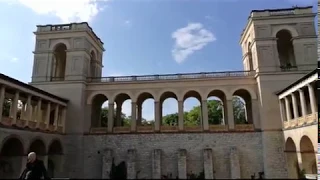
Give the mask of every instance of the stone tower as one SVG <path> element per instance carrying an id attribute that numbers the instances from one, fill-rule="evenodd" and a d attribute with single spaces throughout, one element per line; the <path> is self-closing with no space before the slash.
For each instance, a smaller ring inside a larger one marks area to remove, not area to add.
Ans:
<path id="1" fill-rule="evenodd" d="M 77 165 L 82 163 L 82 142 L 86 117 L 86 89 L 86 80 L 89 78 L 97 78 L 101 77 L 102 71 L 102 57 L 104 49 L 102 41 L 95 34 L 87 23 L 74 23 L 70 24 L 37 26 L 37 31 L 33 33 L 36 35 L 36 44 L 34 54 L 34 61 L 32 79 L 31 85 L 39 88 L 69 100 L 66 118 L 66 136 L 64 137 L 66 150 L 66 162 L 74 162 L 72 163 L 67 163 L 66 171 L 68 172 L 70 177 L 81 177 L 82 170 Z"/>
<path id="2" fill-rule="evenodd" d="M 240 44 L 242 48 L 244 70 L 256 71 L 256 78 L 260 105 L 259 106 L 260 122 L 262 133 L 264 157 L 264 169 L 269 178 L 276 178 L 287 177 L 282 173 L 286 171 L 283 149 L 279 149 L 284 143 L 282 131 L 282 124 L 280 116 L 278 99 L 275 93 L 282 89 L 316 68 L 317 68 L 317 38 L 314 21 L 316 14 L 312 12 L 312 7 L 297 7 L 287 9 L 255 10 L 251 12 L 248 22 L 241 36 Z M 278 171 L 273 170 L 278 168 Z"/>

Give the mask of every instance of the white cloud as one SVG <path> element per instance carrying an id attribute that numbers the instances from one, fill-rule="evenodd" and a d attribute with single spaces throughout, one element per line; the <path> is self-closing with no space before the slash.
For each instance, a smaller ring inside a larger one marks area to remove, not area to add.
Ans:
<path id="1" fill-rule="evenodd" d="M 208 43 L 215 41 L 216 39 L 213 33 L 212 34 L 209 30 L 205 29 L 201 23 L 190 23 L 185 27 L 181 28 L 172 33 L 172 38 L 175 39 L 175 43 L 174 47 L 172 51 L 172 54 L 176 62 L 181 63 L 189 56 L 195 52 L 196 51 L 200 50 L 205 47 Z"/>
<path id="2" fill-rule="evenodd" d="M 90 21 L 94 17 L 101 11 L 103 10 L 103 7 L 98 7 L 98 0 L 18 0 L 17 2 L 31 9 L 35 12 L 42 15 L 53 15 L 59 18 L 62 22 L 63 23 L 75 22 L 80 21 Z M 99 0 L 99 2 L 105 2 L 110 0 Z"/>

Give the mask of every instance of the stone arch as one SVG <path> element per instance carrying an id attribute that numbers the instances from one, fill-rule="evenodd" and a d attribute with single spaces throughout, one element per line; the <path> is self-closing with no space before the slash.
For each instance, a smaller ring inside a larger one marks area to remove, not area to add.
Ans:
<path id="1" fill-rule="evenodd" d="M 214 107 L 214 111 L 219 111 L 213 114 L 218 115 L 218 117 L 212 117 L 210 113 L 210 108 L 213 108 L 209 102 L 207 103 L 208 109 L 208 119 L 209 125 L 212 124 L 226 124 L 227 110 L 227 103 L 226 94 L 223 90 L 218 89 L 214 89 L 206 93 L 206 100 L 209 101 L 209 99 L 207 98 L 214 97 L 216 98 L 213 100 L 219 101 L 218 107 Z M 217 110 L 217 108 L 221 108 L 221 111 Z"/>
<path id="2" fill-rule="evenodd" d="M 66 44 L 62 43 L 59 43 L 55 45 L 53 51 L 52 68 L 52 81 L 59 81 L 64 80 L 65 76 L 66 66 L 67 57 L 67 53 L 66 52 L 68 48 L 67 48 Z"/>
<path id="3" fill-rule="evenodd" d="M 248 55 L 247 53 L 248 57 L 248 61 L 249 65 L 248 69 L 249 71 L 253 71 L 253 63 L 252 54 L 251 47 L 251 43 L 249 40 L 248 44 L 248 48 L 247 46 L 248 52 L 247 50 Z"/>
<path id="4" fill-rule="evenodd" d="M 96 67 L 97 55 L 95 51 L 93 50 L 91 50 L 90 53 L 90 77 L 91 77 L 93 78 L 97 76 Z"/>
<path id="5" fill-rule="evenodd" d="M 288 137 L 286 140 L 285 145 L 285 149 L 287 162 L 288 172 L 289 179 L 298 179 L 299 167 L 298 162 L 297 151 L 297 147 L 294 141 L 291 137 Z"/>
<path id="6" fill-rule="evenodd" d="M 38 158 L 43 159 L 43 156 L 47 155 L 46 145 L 44 140 L 40 137 L 37 137 L 33 138 L 30 142 L 28 150 L 28 153 L 33 152 L 35 152 Z"/>
<path id="7" fill-rule="evenodd" d="M 159 93 L 155 94 L 155 101 L 159 101 L 159 102 L 161 101 L 161 97 L 164 97 L 165 94 L 169 92 L 170 93 L 172 93 L 170 94 L 175 96 L 173 97 L 178 98 L 175 100 L 179 101 L 183 100 L 183 94 L 178 91 L 175 89 L 170 88 L 166 88 L 166 89 L 161 90 Z"/>
<path id="8" fill-rule="evenodd" d="M 91 105 L 95 97 L 95 96 L 100 94 L 106 96 L 107 97 L 113 97 L 110 95 L 105 93 L 105 91 L 95 91 L 91 93 L 87 96 L 86 103 L 89 105 Z M 108 98 L 110 99 L 112 98 Z"/>
<path id="9" fill-rule="evenodd" d="M 50 47 L 51 47 L 50 50 L 52 51 L 58 46 L 56 45 L 62 44 L 66 45 L 67 49 L 71 49 L 71 47 L 69 41 L 65 39 L 60 39 L 52 43 Z"/>
<path id="10" fill-rule="evenodd" d="M 173 89 L 165 89 L 159 93 L 159 97 L 158 101 L 160 105 L 160 116 L 161 122 L 160 120 L 160 125 L 171 126 L 176 126 L 178 123 L 178 115 L 175 116 L 173 120 L 169 122 L 167 121 L 166 120 L 163 115 L 164 114 L 163 109 L 164 111 L 164 106 L 165 102 L 168 98 L 168 101 L 170 98 L 175 99 L 177 110 L 178 108 L 179 94 Z M 178 112 L 176 113 L 178 114 Z"/>
<path id="11" fill-rule="evenodd" d="M 287 29 L 281 29 L 276 33 L 277 43 L 277 47 L 278 55 L 280 62 L 280 67 L 283 68 L 289 68 L 295 66 L 296 66 L 296 62 L 294 48 L 292 41 L 293 36 L 291 31 Z"/>
<path id="12" fill-rule="evenodd" d="M 97 93 L 96 93 L 92 96 L 92 100 L 88 102 L 92 103 L 91 104 L 91 122 L 90 126 L 91 128 L 102 127 L 107 127 L 108 123 L 107 124 L 108 117 L 101 117 L 104 116 L 100 113 L 102 113 L 102 105 L 109 100 L 107 96 L 103 94 Z"/>
<path id="13" fill-rule="evenodd" d="M 312 142 L 308 136 L 305 135 L 301 137 L 300 144 L 300 150 L 302 161 L 302 166 L 306 173 L 307 174 L 312 174 L 318 170 L 314 169 L 315 165 L 312 164 L 316 162 L 316 154 L 314 150 L 314 148 Z"/>
<path id="14" fill-rule="evenodd" d="M 245 89 L 239 89 L 237 90 L 232 93 L 233 97 L 240 97 L 240 100 L 237 100 L 233 102 L 237 104 L 233 107 L 235 125 L 236 124 L 240 124 L 244 123 L 253 124 L 252 107 L 252 99 L 251 95 L 249 91 Z M 244 109 L 240 108 L 242 109 L 240 109 L 236 107 L 241 107 L 239 106 L 243 106 Z"/>
<path id="15" fill-rule="evenodd" d="M 199 108 L 198 107 L 200 108 L 200 113 L 198 113 L 194 116 L 192 120 L 190 119 L 184 119 L 184 125 L 187 126 L 202 126 L 203 122 L 202 106 L 202 102 L 204 99 L 200 93 L 196 90 L 189 90 L 182 93 L 184 94 L 183 99 L 183 110 L 185 113 L 185 108 L 186 99 L 192 97 L 198 100 L 199 104 L 200 105 L 195 107 Z"/>
<path id="16" fill-rule="evenodd" d="M 60 140 L 58 139 L 53 139 L 49 145 L 48 148 L 48 174 L 50 178 L 56 177 L 59 172 L 64 168 L 62 168 L 63 154 L 63 148 Z"/>
<path id="17" fill-rule="evenodd" d="M 15 178 L 19 177 L 19 175 L 23 167 L 22 161 L 24 154 L 24 146 L 23 142 L 19 136 L 15 135 L 10 135 L 12 136 L 8 136 L 2 141 L 2 145 L 0 151 L 0 177 L 2 178 L 6 178 L 10 179 L 11 178 Z"/>
<path id="18" fill-rule="evenodd" d="M 131 126 L 131 119 L 127 119 L 122 115 L 129 116 L 128 114 L 124 114 L 122 111 L 122 107 L 125 102 L 125 101 L 129 100 L 131 101 L 130 106 L 131 104 L 131 112 L 133 108 L 132 107 L 133 97 L 134 97 L 131 92 L 118 92 L 114 97 L 114 101 L 116 104 L 115 114 L 114 127 L 121 126 Z M 136 109 L 135 107 L 134 109 Z M 132 112 L 131 113 L 132 115 Z"/>
<path id="19" fill-rule="evenodd" d="M 142 91 L 140 91 L 137 95 L 136 99 L 137 111 L 137 124 L 138 126 L 142 125 L 151 124 L 145 120 L 149 120 L 148 119 L 144 119 L 144 115 L 143 111 L 144 109 L 143 105 L 147 100 L 152 99 L 153 103 L 152 106 L 153 112 L 154 110 L 154 104 L 155 98 L 152 92 Z M 155 120 L 155 116 L 153 116 L 153 120 Z"/>
<path id="20" fill-rule="evenodd" d="M 227 100 L 231 100 L 233 95 L 234 95 L 235 92 L 241 89 L 247 91 L 250 95 L 251 99 L 257 99 L 257 94 L 251 87 L 239 86 L 237 87 L 232 89 L 231 91 L 227 92 L 226 91 Z"/>
<path id="21" fill-rule="evenodd" d="M 279 31 L 284 30 L 285 30 L 289 31 L 292 36 L 292 37 L 296 37 L 299 36 L 298 31 L 296 30 L 297 29 L 289 25 L 281 25 L 279 26 L 275 26 L 273 29 L 272 37 L 276 37 L 276 35 Z"/>
<path id="22" fill-rule="evenodd" d="M 201 90 L 193 89 L 186 89 L 188 90 L 184 90 L 182 93 L 183 101 L 188 98 L 190 97 L 194 97 L 199 100 L 200 103 L 203 99 L 205 99 L 200 91 Z"/>

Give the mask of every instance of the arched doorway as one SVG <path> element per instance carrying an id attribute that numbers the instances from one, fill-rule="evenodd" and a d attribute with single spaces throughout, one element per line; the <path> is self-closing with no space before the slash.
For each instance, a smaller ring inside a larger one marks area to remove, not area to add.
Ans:
<path id="1" fill-rule="evenodd" d="M 290 31 L 283 29 L 284 30 L 280 30 L 276 35 L 277 41 L 277 47 L 280 63 L 281 67 L 284 68 L 288 68 L 296 66 L 296 62 L 294 52 L 294 48 L 292 42 L 292 36 L 290 32 Z"/>
<path id="2" fill-rule="evenodd" d="M 288 178 L 291 179 L 298 179 L 298 174 L 300 170 L 299 168 L 297 155 L 296 146 L 292 138 L 288 138 L 286 141 L 285 146 L 286 157 L 287 161 L 288 173 Z"/>
<path id="3" fill-rule="evenodd" d="M 28 153 L 33 152 L 35 152 L 38 159 L 45 161 L 46 152 L 46 148 L 44 143 L 43 141 L 39 139 L 35 139 L 30 145 L 28 152 Z M 47 163 L 45 162 L 44 162 L 45 164 Z"/>
<path id="4" fill-rule="evenodd" d="M 312 142 L 308 136 L 303 136 L 300 141 L 300 149 L 302 161 L 303 170 L 304 169 L 306 174 L 316 174 L 317 172 L 316 165 L 316 154 Z"/>
<path id="5" fill-rule="evenodd" d="M 63 163 L 62 164 L 63 153 L 62 146 L 59 140 L 57 139 L 53 141 L 52 142 L 49 147 L 48 156 L 48 173 L 49 177 L 53 178 L 54 177 L 58 177 L 61 172 L 63 168 L 62 169 Z"/>
<path id="6" fill-rule="evenodd" d="M 65 44 L 61 43 L 55 46 L 54 53 L 52 72 L 52 81 L 57 80 L 59 81 L 64 80 L 65 76 L 66 64 L 67 55 L 66 52 L 67 48 Z"/>
<path id="7" fill-rule="evenodd" d="M 21 172 L 22 168 L 22 159 L 24 154 L 23 150 L 24 150 L 22 142 L 17 138 L 13 137 L 8 139 L 4 142 L 0 152 L 0 177 L 6 179 L 14 178 L 14 179 L 18 178 Z"/>

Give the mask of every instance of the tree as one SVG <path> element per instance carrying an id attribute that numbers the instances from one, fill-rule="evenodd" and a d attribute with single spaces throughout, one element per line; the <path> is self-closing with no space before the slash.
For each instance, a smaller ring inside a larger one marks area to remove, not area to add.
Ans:
<path id="1" fill-rule="evenodd" d="M 101 119 L 101 126 L 103 127 L 107 127 L 108 125 L 108 109 L 107 107 L 103 107 L 101 110 L 101 115 L 100 113 Z M 127 116 L 123 113 L 121 113 L 121 117 L 122 125 L 125 126 L 131 125 L 130 124 L 131 117 L 125 117 Z M 116 120 L 116 115 L 114 112 L 114 114 L 113 118 L 115 123 Z M 116 112 L 116 109 L 113 111 Z"/>
<path id="2" fill-rule="evenodd" d="M 215 100 L 209 100 L 208 102 L 207 100 L 208 112 L 208 118 L 209 124 L 222 124 L 223 122 L 223 109 L 224 107 L 221 101 Z M 233 105 L 234 119 L 236 124 L 242 124 L 247 123 L 246 119 L 245 104 L 239 97 L 235 96 L 232 101 L 233 101 Z M 188 112 L 184 112 L 184 125 L 191 126 L 195 126 L 200 125 L 201 115 L 202 114 L 200 106 L 196 106 Z M 171 125 L 173 126 L 178 125 L 178 113 L 172 113 L 174 114 L 169 114 L 163 117 L 163 121 L 162 121 L 164 125 Z"/>

